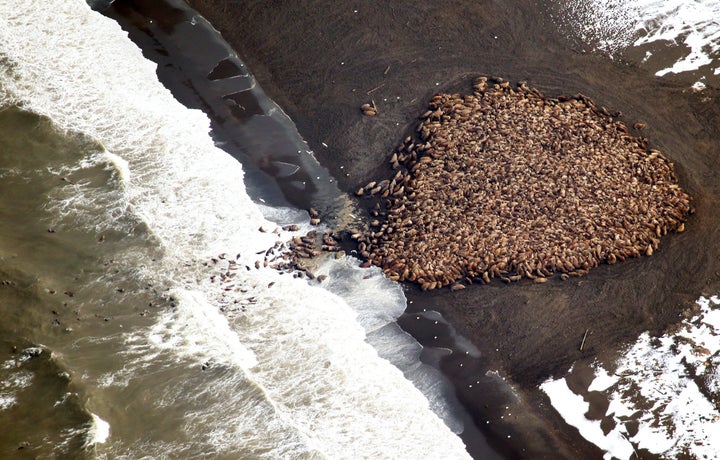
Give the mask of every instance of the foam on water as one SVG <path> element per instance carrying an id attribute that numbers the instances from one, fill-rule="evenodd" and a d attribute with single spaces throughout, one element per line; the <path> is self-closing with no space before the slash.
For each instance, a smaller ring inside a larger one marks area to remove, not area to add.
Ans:
<path id="1" fill-rule="evenodd" d="M 110 435 L 110 425 L 105 421 L 95 414 L 91 414 L 91 425 L 87 433 L 87 437 L 86 446 L 93 446 L 97 444 L 102 444 L 106 442 Z"/>
<path id="2" fill-rule="evenodd" d="M 553 406 L 569 424 L 577 428 L 582 436 L 607 452 L 605 458 L 630 459 L 640 448 L 667 458 L 714 458 L 720 450 L 720 416 L 718 392 L 720 381 L 718 370 L 720 363 L 720 297 L 701 298 L 697 302 L 700 308 L 697 315 L 682 322 L 678 330 L 654 339 L 645 333 L 621 356 L 612 372 L 598 364 L 594 366 L 595 378 L 586 390 L 579 394 L 570 389 L 565 379 L 548 380 L 540 388 L 549 396 Z M 604 415 L 598 419 L 589 419 L 587 415 L 591 391 L 595 401 L 600 394 L 608 404 Z"/>
<path id="3" fill-rule="evenodd" d="M 202 291 L 178 290 L 171 293 L 177 298 L 179 306 L 175 312 L 169 314 L 152 328 L 148 338 L 157 350 L 169 350 L 185 356 L 206 361 L 213 359 L 234 365 L 241 369 L 247 369 L 253 367 L 257 364 L 256 356 L 242 344 L 236 332 L 232 330 L 226 318 L 218 309 L 206 308 L 207 299 Z"/>
<path id="4" fill-rule="evenodd" d="M 17 399 L 16 395 L 18 391 L 28 387 L 32 382 L 32 374 L 27 371 L 17 371 L 8 378 L 0 381 L 0 411 L 6 410 L 13 406 L 17 403 Z M 0 368 L 5 369 L 11 369 L 15 368 L 18 361 L 12 359 L 4 362 Z"/>
<path id="5" fill-rule="evenodd" d="M 579 1 L 569 0 L 561 2 L 560 13 L 558 20 L 562 25 L 569 24 L 571 32 L 587 44 L 607 53 L 612 57 L 619 57 L 628 47 L 642 47 L 646 45 L 673 47 L 677 47 L 679 55 L 672 64 L 655 70 L 657 76 L 693 71 L 706 68 L 715 75 L 720 74 L 720 3 L 714 0 L 689 1 L 681 0 L 606 0 Z M 647 51 L 644 62 L 652 56 L 652 51 Z"/>
<path id="6" fill-rule="evenodd" d="M 108 455 L 130 457 L 193 448 L 192 452 L 240 452 L 254 444 L 256 457 L 466 458 L 465 446 L 429 408 L 429 401 L 394 367 L 366 343 L 366 330 L 376 330 L 391 322 L 405 304 L 401 291 L 371 279 L 363 290 L 344 291 L 344 295 L 358 303 L 355 311 L 338 295 L 267 268 L 244 270 L 231 285 L 219 286 L 208 279 L 212 268 L 200 263 L 219 253 L 238 254 L 236 264 L 253 268 L 258 252 L 291 235 L 257 231 L 258 227 L 274 228 L 245 192 L 240 164 L 214 146 L 208 134 L 209 122 L 201 112 L 184 109 L 157 80 L 154 67 L 127 38 L 116 23 L 91 11 L 83 0 L 50 0 L 42 3 L 0 0 L 0 80 L 5 104 L 13 103 L 51 119 L 63 131 L 81 133 L 99 144 L 98 150 L 72 168 L 55 172 L 61 174 L 105 165 L 116 184 L 108 197 L 94 196 L 84 182 L 66 190 L 67 196 L 51 197 L 50 210 L 62 216 L 71 214 L 99 230 L 116 228 L 119 221 L 143 221 L 162 250 L 162 258 L 152 265 L 135 267 L 145 279 L 163 281 L 178 306 L 160 317 L 151 329 L 124 332 L 129 360 L 123 369 L 110 370 L 95 382 L 95 399 L 116 383 L 146 378 L 137 371 L 164 363 L 181 367 L 201 363 L 214 371 L 215 380 L 196 382 L 191 379 L 157 387 L 154 407 L 159 409 L 183 404 L 192 390 L 203 405 L 188 403 L 184 444 L 151 443 L 124 446 L 120 435 L 108 438 L 107 425 L 94 413 L 91 439 L 106 441 Z M 98 412 L 115 426 L 111 413 Z"/>
<path id="7" fill-rule="evenodd" d="M 44 207 L 51 217 L 50 226 L 60 228 L 72 227 L 77 220 L 84 222 L 86 228 L 100 234 L 110 229 L 127 233 L 142 219 L 134 213 L 134 208 L 126 199 L 126 182 L 123 176 L 129 174 L 123 168 L 127 169 L 127 163 L 115 155 L 103 150 L 101 145 L 96 144 L 91 146 L 87 155 L 74 165 L 65 164 L 57 167 L 48 167 L 49 173 L 73 182 L 70 187 L 54 189 L 50 194 L 50 199 Z M 83 177 L 76 181 L 68 179 L 76 176 Z"/>

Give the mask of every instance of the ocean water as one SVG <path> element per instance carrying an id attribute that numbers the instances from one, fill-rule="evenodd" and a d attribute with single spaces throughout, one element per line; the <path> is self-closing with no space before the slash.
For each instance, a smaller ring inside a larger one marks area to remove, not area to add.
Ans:
<path id="1" fill-rule="evenodd" d="M 0 424 L 0 457 L 191 458 L 468 458 L 458 434 L 463 424 L 444 395 L 441 378 L 419 363 L 420 346 L 393 323 L 406 307 L 402 288 L 383 278 L 379 270 L 360 270 L 354 258 L 319 260 L 316 272 L 329 274 L 327 288 L 262 266 L 267 250 L 294 236 L 278 227 L 294 222 L 303 234 L 310 229 L 307 213 L 290 208 L 262 206 L 249 198 L 240 163 L 213 144 L 207 115 L 181 105 L 157 80 L 155 64 L 145 59 L 118 24 L 94 11 L 82 0 L 52 0 L 41 3 L 0 0 L 0 253 L 0 341 Z"/>

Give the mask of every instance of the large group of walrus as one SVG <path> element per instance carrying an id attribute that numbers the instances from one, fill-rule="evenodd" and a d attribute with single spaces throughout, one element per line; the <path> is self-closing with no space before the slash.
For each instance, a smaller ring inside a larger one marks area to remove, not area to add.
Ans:
<path id="1" fill-rule="evenodd" d="M 636 134 L 642 125 L 630 127 L 583 95 L 566 98 L 549 98 L 522 82 L 515 86 L 501 80 L 481 77 L 474 82 L 472 95 L 436 94 L 429 103 L 414 136 L 407 137 L 389 159 L 393 169 L 384 180 L 371 182 L 357 190 L 356 195 L 371 198 L 371 224 L 368 230 L 354 234 L 361 257 L 382 268 L 389 279 L 414 282 L 426 290 L 449 286 L 457 290 L 472 282 L 490 282 L 493 277 L 507 282 L 529 278 L 541 283 L 556 274 L 563 278 L 582 275 L 601 263 L 613 264 L 631 257 L 649 256 L 657 249 L 662 236 L 671 231 L 681 232 L 692 208 L 690 196 L 680 189 L 672 164 L 659 151 L 648 148 L 647 140 Z"/>

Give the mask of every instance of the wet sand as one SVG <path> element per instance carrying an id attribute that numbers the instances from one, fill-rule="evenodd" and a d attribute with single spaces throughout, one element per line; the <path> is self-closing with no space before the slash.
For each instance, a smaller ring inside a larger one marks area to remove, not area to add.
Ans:
<path id="1" fill-rule="evenodd" d="M 593 269 L 588 276 L 538 285 L 527 281 L 511 284 L 471 285 L 466 290 L 422 292 L 410 285 L 406 291 L 411 304 L 400 324 L 411 330 L 412 313 L 425 309 L 438 311 L 480 350 L 480 358 L 459 363 L 455 355 L 442 360 L 440 364 L 459 390 L 458 395 L 495 447 L 509 458 L 600 458 L 600 450 L 586 443 L 555 414 L 536 386 L 549 377 L 563 374 L 578 358 L 610 360 L 620 348 L 646 329 L 656 334 L 677 320 L 681 311 L 692 304 L 699 294 L 720 287 L 720 216 L 716 212 L 720 195 L 717 131 L 720 109 L 712 89 L 699 96 L 688 89 L 691 82 L 665 83 L 639 68 L 573 50 L 532 1 L 493 3 L 457 1 L 441 6 L 411 2 L 363 2 L 357 5 L 322 0 L 280 3 L 189 0 L 235 48 L 271 98 L 289 114 L 321 163 L 327 167 L 349 194 L 372 179 L 393 175 L 385 160 L 405 136 L 413 131 L 431 96 L 437 92 L 472 92 L 472 76 L 496 75 L 514 82 L 523 79 L 549 96 L 583 93 L 612 112 L 620 110 L 626 123 L 644 122 L 650 147 L 657 148 L 675 163 L 681 186 L 694 197 L 695 212 L 682 234 L 665 236 L 654 255 Z M 521 390 L 519 395 L 498 394 L 493 408 L 486 405 L 488 396 L 468 386 L 488 369 L 495 369 Z M 374 101 L 380 111 L 373 117 L 362 116 L 360 105 Z M 507 404 L 520 411 L 498 421 L 498 408 Z M 414 335 L 425 344 L 436 345 L 433 336 Z M 583 352 L 578 348 L 587 330 Z"/>

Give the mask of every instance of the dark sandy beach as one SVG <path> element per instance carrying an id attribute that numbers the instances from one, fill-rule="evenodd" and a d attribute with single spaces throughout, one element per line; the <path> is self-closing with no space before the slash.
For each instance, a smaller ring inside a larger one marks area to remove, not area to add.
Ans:
<path id="1" fill-rule="evenodd" d="M 693 196 L 696 213 L 690 217 L 685 233 L 667 235 L 654 255 L 594 269 L 587 276 L 562 281 L 556 277 L 541 286 L 525 280 L 508 286 L 498 281 L 452 293 L 448 289 L 424 292 L 408 285 L 409 310 L 401 325 L 412 332 L 411 313 L 425 309 L 439 311 L 461 335 L 471 340 L 482 356 L 460 368 L 453 356 L 441 365 L 458 389 L 458 396 L 495 447 L 509 458 L 598 458 L 602 454 L 562 422 L 536 387 L 545 379 L 563 374 L 577 359 L 610 361 L 620 348 L 646 330 L 656 334 L 673 324 L 703 291 L 720 288 L 720 225 L 719 138 L 720 105 L 716 102 L 717 90 L 710 88 L 700 95 L 690 91 L 688 80 L 662 81 L 638 67 L 579 51 L 556 32 L 542 6 L 530 1 L 509 2 L 455 1 L 438 4 L 404 1 L 335 2 L 323 0 L 286 2 L 189 0 L 189 4 L 209 20 L 233 46 L 272 99 L 288 113 L 321 162 L 349 194 L 371 179 L 390 177 L 392 172 L 385 161 L 404 136 L 411 134 L 429 99 L 438 91 L 469 93 L 474 75 L 494 75 L 515 82 L 523 79 L 549 96 L 584 94 L 611 111 L 621 111 L 625 123 L 644 122 L 650 146 L 660 150 L 675 163 L 681 186 Z M 519 396 L 496 395 L 496 407 L 511 399 L 521 412 L 485 427 L 482 421 L 497 416 L 497 408 L 485 403 L 489 397 L 466 385 L 487 369 L 494 369 L 521 390 Z M 375 101 L 379 115 L 365 118 L 358 107 Z M 587 330 L 583 351 L 578 350 Z"/>

